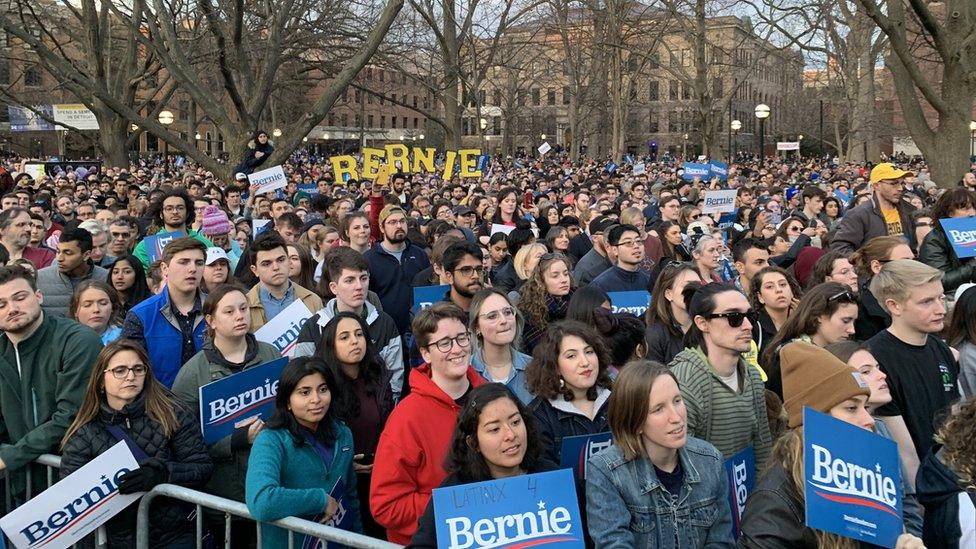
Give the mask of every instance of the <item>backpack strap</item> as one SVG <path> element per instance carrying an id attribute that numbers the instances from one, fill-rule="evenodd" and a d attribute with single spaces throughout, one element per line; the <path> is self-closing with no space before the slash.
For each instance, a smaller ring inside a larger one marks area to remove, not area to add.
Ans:
<path id="1" fill-rule="evenodd" d="M 107 431 L 118 441 L 124 441 L 131 451 L 137 462 L 141 462 L 149 458 L 148 454 L 143 449 L 128 433 L 119 426 L 110 424 L 106 426 Z"/>

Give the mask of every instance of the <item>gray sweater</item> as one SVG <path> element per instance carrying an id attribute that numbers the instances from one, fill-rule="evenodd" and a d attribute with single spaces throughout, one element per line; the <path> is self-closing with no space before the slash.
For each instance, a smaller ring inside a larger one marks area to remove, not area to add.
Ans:
<path id="1" fill-rule="evenodd" d="M 57 261 L 49 266 L 38 271 L 37 276 L 37 285 L 43 297 L 42 309 L 46 314 L 63 317 L 67 316 L 68 308 L 75 287 L 83 281 L 91 279 L 106 281 L 108 276 L 108 270 L 93 264 L 91 270 L 82 277 L 71 279 L 59 271 Z"/>

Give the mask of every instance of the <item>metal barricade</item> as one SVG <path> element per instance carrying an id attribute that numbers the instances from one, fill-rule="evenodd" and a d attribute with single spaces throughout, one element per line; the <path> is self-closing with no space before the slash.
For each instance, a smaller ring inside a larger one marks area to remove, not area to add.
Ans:
<path id="1" fill-rule="evenodd" d="M 250 514 L 245 504 L 206 493 L 171 484 L 160 484 L 140 499 L 137 520 L 137 549 L 149 549 L 149 510 L 155 497 L 163 496 L 194 504 L 196 508 L 196 547 L 201 549 L 204 529 L 204 508 L 215 510 L 224 513 L 225 521 L 225 547 L 229 549 L 232 545 L 230 537 L 232 515 L 254 521 L 257 532 L 257 546 L 261 548 L 260 525 Z M 288 531 L 288 549 L 293 549 L 295 542 L 295 534 L 303 534 L 355 548 L 370 549 L 398 549 L 402 546 L 315 522 L 293 517 L 288 517 L 269 523 Z"/>

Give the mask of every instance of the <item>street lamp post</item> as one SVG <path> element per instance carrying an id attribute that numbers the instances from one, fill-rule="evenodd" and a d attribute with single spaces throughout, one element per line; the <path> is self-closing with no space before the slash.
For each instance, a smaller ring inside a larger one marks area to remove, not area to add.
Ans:
<path id="1" fill-rule="evenodd" d="M 169 126 L 176 120 L 172 112 L 168 110 L 162 110 L 158 115 L 158 120 L 166 129 L 168 133 Z M 168 146 L 168 141 L 164 139 L 164 150 L 165 168 L 168 175 L 169 169 Z"/>
<path id="2" fill-rule="evenodd" d="M 488 120 L 482 117 L 479 121 L 479 124 L 481 132 L 482 143 L 482 147 L 485 148 L 486 138 L 486 130 L 488 126 Z"/>
<path id="3" fill-rule="evenodd" d="M 802 155 L 802 141 L 804 138 L 803 134 L 799 134 L 798 137 L 798 150 L 797 148 L 798 154 L 798 158 L 803 156 Z"/>
<path id="4" fill-rule="evenodd" d="M 971 145 L 970 150 L 971 148 L 970 155 L 971 157 L 976 156 L 976 150 L 973 149 L 976 148 L 976 121 L 970 121 L 969 127 L 971 134 Z"/>
<path id="5" fill-rule="evenodd" d="M 282 136 L 282 130 L 278 128 L 275 128 L 272 132 L 273 137 L 277 138 Z"/>
<path id="6" fill-rule="evenodd" d="M 682 137 L 683 138 L 682 153 L 682 158 L 687 161 L 687 143 L 689 138 L 689 134 L 685 133 Z"/>
<path id="7" fill-rule="evenodd" d="M 733 146 L 737 144 L 737 134 L 742 126 L 741 121 L 736 119 L 731 121 L 730 128 L 731 132 L 730 137 L 730 143 L 729 147 L 730 151 L 730 159 L 734 157 L 734 150 Z M 735 136 L 735 142 L 732 141 L 733 137 L 731 136 Z"/>
<path id="8" fill-rule="evenodd" d="M 758 104 L 755 109 L 755 115 L 758 120 L 759 118 L 759 149 L 760 151 L 759 158 L 761 162 L 765 155 L 764 146 L 764 120 L 770 116 L 770 107 L 765 104 Z"/>

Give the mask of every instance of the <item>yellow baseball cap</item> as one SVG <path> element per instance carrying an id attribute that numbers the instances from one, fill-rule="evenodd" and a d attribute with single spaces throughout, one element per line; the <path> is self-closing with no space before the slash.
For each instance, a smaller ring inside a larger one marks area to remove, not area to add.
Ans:
<path id="1" fill-rule="evenodd" d="M 914 172 L 906 171 L 896 168 L 892 163 L 880 163 L 871 170 L 870 177 L 870 182 L 874 183 L 885 180 L 892 180 L 899 179 L 906 176 L 914 176 Z"/>

